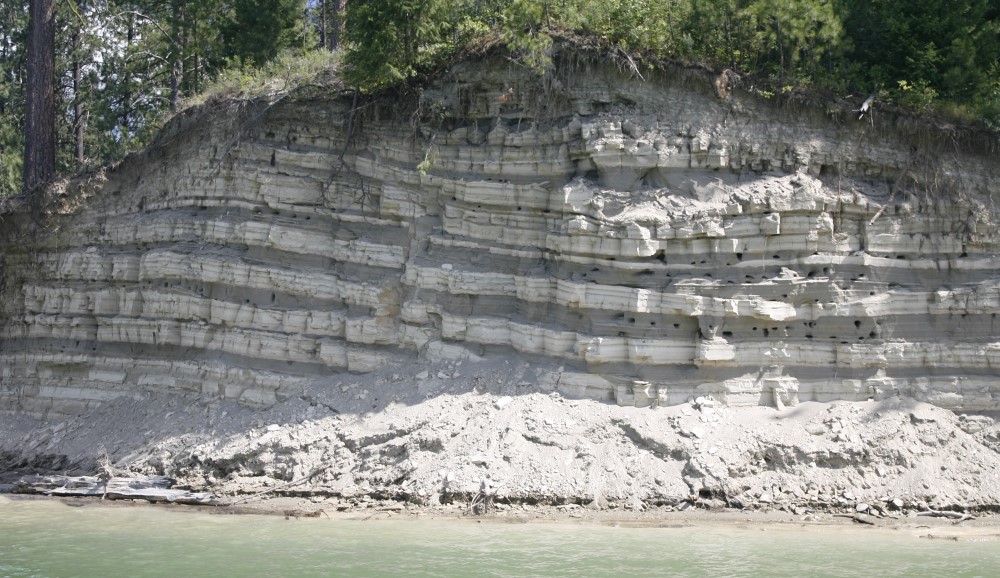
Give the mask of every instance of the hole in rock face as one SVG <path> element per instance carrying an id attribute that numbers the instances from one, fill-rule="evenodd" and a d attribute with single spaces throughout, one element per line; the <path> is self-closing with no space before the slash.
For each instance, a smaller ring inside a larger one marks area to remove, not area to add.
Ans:
<path id="1" fill-rule="evenodd" d="M 725 331 L 722 333 L 723 337 L 731 337 L 733 336 L 733 332 L 731 331 Z"/>
<path id="2" fill-rule="evenodd" d="M 968 253 L 963 251 L 960 255 L 960 258 L 964 258 L 968 257 Z"/>
<path id="3" fill-rule="evenodd" d="M 810 340 L 813 339 L 813 335 L 811 334 L 806 334 L 805 337 Z"/>
<path id="4" fill-rule="evenodd" d="M 896 258 L 898 260 L 906 260 L 906 256 L 904 255 L 897 255 Z"/>
<path id="5" fill-rule="evenodd" d="M 651 321 L 650 324 L 650 326 L 656 326 L 656 322 L 655 321 Z"/>
<path id="6" fill-rule="evenodd" d="M 743 253 L 736 253 L 735 255 L 737 259 L 741 261 L 743 257 Z"/>
<path id="7" fill-rule="evenodd" d="M 678 323 L 674 323 L 673 326 L 676 330 L 677 329 L 679 328 L 679 324 Z"/>
<path id="8" fill-rule="evenodd" d="M 854 321 L 854 325 L 856 328 L 860 328 L 861 324 L 861 322 L 860 320 L 856 320 Z"/>
<path id="9" fill-rule="evenodd" d="M 764 327 L 763 332 L 764 337 L 769 337 L 769 333 L 770 333 L 768 329 Z"/>

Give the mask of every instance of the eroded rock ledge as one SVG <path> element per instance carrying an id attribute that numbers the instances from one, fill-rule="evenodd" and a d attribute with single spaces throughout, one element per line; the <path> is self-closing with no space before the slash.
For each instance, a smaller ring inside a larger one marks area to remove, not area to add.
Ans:
<path id="1" fill-rule="evenodd" d="M 287 99 L 267 109 L 218 104 L 185 113 L 170 124 L 156 145 L 101 177 L 72 182 L 46 205 L 14 199 L 5 206 L 0 254 L 0 409 L 42 414 L 75 414 L 111 398 L 145 392 L 214 395 L 262 406 L 300 395 L 344 372 L 366 372 L 422 356 L 431 361 L 527 356 L 538 370 L 524 378 L 546 389 L 630 405 L 669 405 L 707 394 L 729 406 L 911 397 L 953 410 L 1000 410 L 999 241 L 992 200 L 1000 191 L 996 137 L 971 138 L 889 115 L 861 120 L 847 111 L 765 99 L 737 89 L 724 101 L 713 92 L 713 79 L 699 71 L 669 70 L 640 80 L 582 56 L 563 56 L 554 77 L 539 82 L 499 56 L 460 65 L 416 97 L 380 100 L 355 111 L 345 95 Z"/>

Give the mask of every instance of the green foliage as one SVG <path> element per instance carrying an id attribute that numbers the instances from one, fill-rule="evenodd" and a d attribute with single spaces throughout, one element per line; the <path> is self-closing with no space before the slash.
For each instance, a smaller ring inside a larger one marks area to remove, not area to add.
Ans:
<path id="1" fill-rule="evenodd" d="M 757 65 L 781 76 L 793 71 L 801 76 L 809 76 L 839 41 L 841 34 L 841 23 L 828 0 L 755 0 L 740 12 L 751 26 L 747 48 L 762 56 Z"/>
<path id="2" fill-rule="evenodd" d="M 550 10 L 550 2 L 539 2 L 535 0 L 513 0 L 505 20 L 504 39 L 511 51 L 518 55 L 520 61 L 536 74 L 544 74 L 552 65 L 551 57 L 553 40 L 545 31 L 552 19 L 554 10 Z"/>
<path id="3" fill-rule="evenodd" d="M 294 52 L 284 52 L 275 59 L 258 68 L 250 67 L 235 67 L 223 70 L 201 93 L 185 101 L 185 105 L 192 106 L 211 101 L 235 98 L 242 99 L 273 98 L 305 84 L 322 84 L 329 81 L 328 72 L 339 67 L 340 53 L 318 50 L 301 54 Z"/>
<path id="4" fill-rule="evenodd" d="M 20 191 L 22 184 L 22 172 L 23 156 L 22 152 L 24 144 L 23 133 L 7 115 L 2 115 L 0 119 L 0 198 L 15 194 Z"/>
<path id="5" fill-rule="evenodd" d="M 15 194 L 21 190 L 22 180 L 24 111 L 23 107 L 25 54 L 21 48 L 24 44 L 27 25 L 27 2 L 2 1 L 0 5 L 0 198 Z"/>
<path id="6" fill-rule="evenodd" d="M 453 27 L 449 17 L 456 5 L 452 0 L 398 0 L 391 2 L 380 0 L 352 0 L 347 3 L 344 40 L 349 48 L 344 61 L 344 78 L 348 85 L 363 91 L 372 91 L 402 82 L 418 73 L 422 69 L 436 62 L 449 50 L 454 48 L 454 38 L 446 33 Z"/>
<path id="7" fill-rule="evenodd" d="M 996 96 L 991 94 L 992 78 L 989 72 L 1000 56 L 1000 13 L 993 0 L 967 0 L 959 3 L 942 0 L 838 0 L 838 10 L 845 14 L 844 44 L 848 47 L 846 56 L 856 67 L 844 67 L 848 82 L 859 87 L 885 85 L 901 103 L 926 108 L 937 105 L 940 99 L 986 109 L 996 105 Z"/>
<path id="8" fill-rule="evenodd" d="M 276 57 L 282 51 L 289 49 L 302 49 L 313 44 L 311 35 L 303 25 L 306 6 L 304 0 L 232 0 L 228 18 L 220 28 L 226 57 L 236 66 L 244 66 L 262 65 Z"/>
<path id="9" fill-rule="evenodd" d="M 878 92 L 880 101 L 890 100 L 919 111 L 944 112 L 1000 129 L 1000 9 L 995 0 L 615 0 L 324 0 L 291 0 L 59 0 L 57 41 L 59 168 L 63 173 L 116 159 L 145 143 L 180 102 L 197 102 L 216 97 L 273 98 L 302 83 L 327 82 L 319 75 L 343 62 L 342 78 L 350 88 L 373 92 L 431 71 L 462 51 L 502 41 L 516 60 L 538 75 L 550 74 L 555 37 L 576 37 L 647 64 L 667 57 L 769 78 L 771 82 L 755 83 L 757 93 L 771 97 L 807 83 L 856 96 Z M 0 0 L 0 196 L 19 191 L 23 138 L 24 58 L 27 0 Z M 328 48 L 336 37 L 345 47 L 344 57 L 304 53 L 318 44 L 325 21 Z M 425 169 L 433 165 L 433 150 L 428 148 Z"/>

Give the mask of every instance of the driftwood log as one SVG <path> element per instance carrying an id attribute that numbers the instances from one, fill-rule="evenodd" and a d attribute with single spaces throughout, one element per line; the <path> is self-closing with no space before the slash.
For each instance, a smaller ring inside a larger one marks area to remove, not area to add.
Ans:
<path id="1" fill-rule="evenodd" d="M 957 522 L 975 519 L 974 517 L 968 514 L 960 512 L 935 510 L 927 510 L 916 513 L 917 516 L 924 516 L 941 517 L 956 520 Z"/>
<path id="2" fill-rule="evenodd" d="M 137 477 L 116 477 L 106 480 L 96 476 L 80 476 L 76 477 L 56 475 L 48 476 L 24 476 L 14 484 L 13 493 L 38 494 L 57 496 L 92 496 L 104 499 L 140 499 L 152 502 L 165 502 L 198 505 L 218 505 L 222 503 L 211 493 L 200 493 L 177 489 L 171 489 L 176 480 L 163 476 Z"/>

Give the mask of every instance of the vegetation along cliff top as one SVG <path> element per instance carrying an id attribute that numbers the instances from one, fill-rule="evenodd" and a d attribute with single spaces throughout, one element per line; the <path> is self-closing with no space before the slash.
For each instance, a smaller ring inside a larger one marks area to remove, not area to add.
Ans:
<path id="1" fill-rule="evenodd" d="M 246 97 L 283 94 L 292 87 L 315 82 L 318 76 L 341 79 L 349 90 L 365 93 L 402 85 L 415 85 L 453 59 L 502 44 L 510 50 L 512 60 L 543 76 L 552 65 L 553 46 L 559 39 L 607 53 L 640 76 L 667 61 L 704 67 L 745 81 L 764 98 L 808 90 L 849 99 L 858 108 L 891 106 L 995 129 L 1000 125 L 1000 10 L 991 0 L 970 0 L 958 4 L 942 0 L 710 0 L 706 1 L 628 0 L 309 0 L 168 2 L 104 0 L 90 3 L 4 0 L 0 9 L 0 197 L 25 189 L 25 144 L 47 130 L 55 135 L 42 157 L 54 157 L 53 174 L 68 174 L 114 161 L 149 142 L 163 122 L 180 107 L 216 96 Z M 36 63 L 28 46 L 34 35 L 29 7 L 52 29 L 38 37 L 50 47 L 54 64 L 50 90 L 54 102 L 39 125 L 26 128 L 29 78 Z"/>

